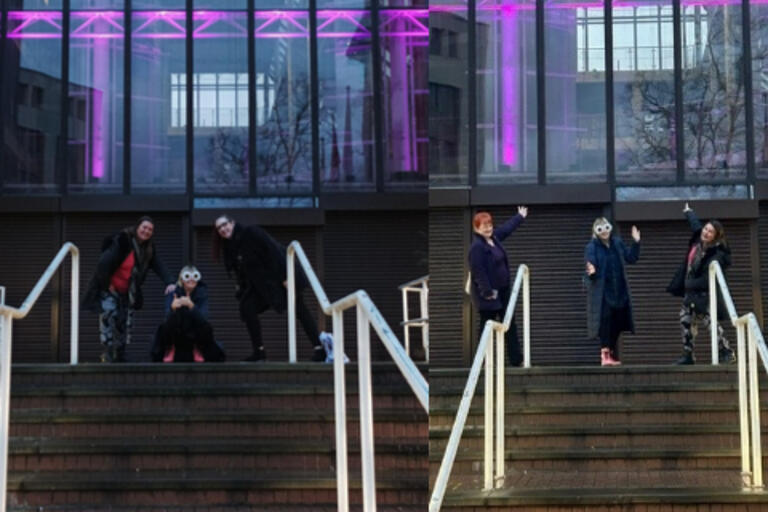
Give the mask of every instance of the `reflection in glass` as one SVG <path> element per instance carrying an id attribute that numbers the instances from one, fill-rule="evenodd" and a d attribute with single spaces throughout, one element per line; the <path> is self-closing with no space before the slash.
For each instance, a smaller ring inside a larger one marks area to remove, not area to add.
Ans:
<path id="1" fill-rule="evenodd" d="M 256 106 L 256 166 L 259 192 L 312 192 L 311 109 L 311 88 L 309 70 L 309 34 L 308 13 L 299 11 L 256 12 L 255 68 Z"/>
<path id="2" fill-rule="evenodd" d="M 616 176 L 621 182 L 637 182 L 672 181 L 676 180 L 673 32 L 672 6 L 669 0 L 647 0 L 647 6 L 613 7 L 613 58 L 614 77 Z"/>
<path id="3" fill-rule="evenodd" d="M 5 192 L 51 192 L 56 190 L 56 168 L 60 151 L 62 83 L 61 78 L 61 36 L 62 16 L 60 12 L 34 12 L 12 11 L 8 13 L 8 36 L 0 81 L 0 112 L 3 129 L 3 148 L 2 179 Z"/>
<path id="4" fill-rule="evenodd" d="M 557 0 L 547 4 L 545 12 L 546 125 L 547 143 L 546 167 L 548 181 L 559 182 L 601 181 L 605 179 L 606 161 L 606 129 L 604 16 L 603 3 L 599 1 L 579 4 Z"/>
<path id="5" fill-rule="evenodd" d="M 535 34 L 535 2 L 531 0 L 494 0 L 484 3 L 477 11 L 477 129 L 478 181 L 482 183 L 511 182 L 529 182 L 537 180 L 537 132 Z"/>
<path id="6" fill-rule="evenodd" d="M 370 17 L 366 11 L 318 11 L 318 55 L 320 103 L 319 134 L 320 138 L 320 176 L 325 188 L 370 189 L 375 186 L 375 167 L 373 131 L 373 107 Z"/>
<path id="7" fill-rule="evenodd" d="M 681 25 L 683 56 L 683 95 L 686 179 L 707 180 L 723 180 L 746 177 L 745 135 L 743 78 L 740 71 L 742 52 L 741 5 L 683 5 Z"/>
<path id="8" fill-rule="evenodd" d="M 6 4 L 7 4 L 9 10 L 19 9 L 30 10 L 49 10 L 56 9 L 61 10 L 63 6 L 63 0 L 7 0 Z"/>
<path id="9" fill-rule="evenodd" d="M 432 2 L 430 7 L 429 24 L 430 31 L 429 46 L 429 171 L 430 187 L 468 184 L 468 104 L 467 83 L 468 57 L 467 53 L 468 41 L 467 9 L 465 5 L 452 5 L 442 1 L 440 6 Z M 451 40 L 456 42 L 452 49 Z"/>
<path id="10" fill-rule="evenodd" d="M 764 178 L 768 176 L 768 5 L 752 3 L 750 7 L 750 17 L 752 68 L 752 77 L 754 116 L 755 166 L 758 177 Z"/>
<path id="11" fill-rule="evenodd" d="M 248 86 L 247 41 L 247 16 L 245 12 L 204 11 L 194 13 L 194 71 L 192 92 L 193 96 L 194 161 L 195 193 L 247 194 L 249 177 L 248 168 Z"/>
<path id="12" fill-rule="evenodd" d="M 123 158 L 123 66 L 124 62 L 123 27 L 123 13 L 118 11 L 106 12 L 72 12 L 70 23 L 70 69 L 69 102 L 70 115 L 68 148 L 69 166 L 69 191 L 76 191 L 122 192 Z"/>
<path id="13" fill-rule="evenodd" d="M 389 183 L 404 183 L 425 182 L 427 177 L 427 126 L 428 88 L 427 84 L 428 10 L 380 10 L 379 35 L 381 40 L 384 117 L 384 143 L 386 176 Z"/>
<path id="14" fill-rule="evenodd" d="M 70 0 L 70 9 L 74 10 L 85 9 L 122 9 L 124 6 L 124 0 Z"/>
<path id="15" fill-rule="evenodd" d="M 181 11 L 133 12 L 132 29 L 131 156 L 131 175 L 133 191 L 140 193 L 163 192 L 184 192 L 186 188 L 185 153 L 186 99 L 187 88 L 185 70 L 185 13 Z"/>

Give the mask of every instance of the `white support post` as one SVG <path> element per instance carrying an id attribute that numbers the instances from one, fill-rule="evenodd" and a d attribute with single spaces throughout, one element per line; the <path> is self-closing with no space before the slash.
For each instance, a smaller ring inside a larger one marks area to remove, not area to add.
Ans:
<path id="1" fill-rule="evenodd" d="M 742 485 L 745 490 L 750 489 L 752 485 L 752 474 L 750 460 L 750 449 L 748 409 L 747 374 L 747 355 L 745 335 L 746 324 L 740 319 L 736 325 L 737 337 L 737 349 L 738 353 L 737 364 L 738 368 L 739 396 L 740 437 L 741 455 L 741 463 Z"/>
<path id="2" fill-rule="evenodd" d="M 408 291 L 406 287 L 401 290 L 402 296 L 403 313 L 404 327 L 404 343 L 406 352 L 410 357 L 410 327 L 408 322 L 410 321 L 408 309 Z"/>
<path id="3" fill-rule="evenodd" d="M 719 365 L 718 340 L 718 323 L 717 300 L 717 290 L 716 271 L 714 266 L 709 268 L 709 296 L 710 302 L 709 306 L 711 330 L 711 360 L 713 365 Z"/>
<path id="4" fill-rule="evenodd" d="M 12 319 L 9 314 L 1 314 L 0 319 L 0 512 L 6 512 L 8 460 L 9 425 L 11 354 L 11 341 Z"/>
<path id="5" fill-rule="evenodd" d="M 492 337 L 486 347 L 486 354 L 485 361 L 486 365 L 485 374 L 484 401 L 485 408 L 484 415 L 484 490 L 493 490 L 493 480 L 493 400 L 494 390 L 493 386 L 494 356 L 494 345 Z M 495 337 L 495 328 L 491 335 Z"/>
<path id="6" fill-rule="evenodd" d="M 337 512 L 349 512 L 348 472 L 346 402 L 345 380 L 344 349 L 343 310 L 335 309 L 332 314 L 334 349 L 336 356 L 333 363 L 334 369 L 334 395 L 335 417 L 336 449 L 337 479 Z"/>
<path id="7" fill-rule="evenodd" d="M 297 363 L 296 323 L 296 290 L 295 267 L 295 259 L 294 252 L 290 251 L 288 255 L 287 268 L 287 294 L 288 304 L 287 308 L 288 322 L 289 354 L 289 363 Z"/>
<path id="8" fill-rule="evenodd" d="M 758 489 L 762 490 L 763 486 L 761 443 L 761 431 L 759 401 L 759 387 L 758 376 L 757 353 L 755 337 L 751 328 L 748 330 L 749 374 L 749 388 L 750 410 L 753 478 L 752 483 L 753 489 Z M 747 329 L 747 321 L 743 327 Z"/>
<path id="9" fill-rule="evenodd" d="M 429 325 L 428 302 L 428 287 L 426 281 L 422 283 L 422 288 L 420 292 L 420 312 L 421 310 L 420 318 L 422 318 L 422 344 L 424 349 L 425 361 L 429 363 Z"/>
<path id="10" fill-rule="evenodd" d="M 529 369 L 531 365 L 530 348 L 530 275 L 528 267 L 524 268 L 523 283 L 523 321 L 524 355 L 523 366 Z"/>
<path id="11" fill-rule="evenodd" d="M 71 257 L 71 310 L 70 333 L 70 365 L 78 365 L 79 327 L 79 251 L 74 251 Z"/>
<path id="12" fill-rule="evenodd" d="M 374 456 L 373 429 L 372 396 L 369 322 L 363 305 L 358 303 L 356 307 L 357 313 L 358 359 L 360 414 L 360 440 L 363 492 L 363 512 L 376 512 L 376 506 L 375 467 Z M 343 352 L 336 352 L 338 359 L 343 361 Z"/>
<path id="13" fill-rule="evenodd" d="M 505 355 L 504 351 L 505 339 L 505 332 L 500 328 L 495 329 L 497 355 L 496 394 L 496 465 L 495 488 L 503 488 L 505 477 L 505 396 L 504 390 L 505 380 Z"/>

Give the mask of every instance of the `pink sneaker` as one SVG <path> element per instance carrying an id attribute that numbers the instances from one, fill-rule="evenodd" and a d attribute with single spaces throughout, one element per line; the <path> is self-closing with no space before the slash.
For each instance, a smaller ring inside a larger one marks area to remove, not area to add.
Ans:
<path id="1" fill-rule="evenodd" d="M 609 349 L 604 347 L 601 351 L 601 366 L 611 366 L 620 365 L 621 363 L 620 361 L 613 359 Z"/>

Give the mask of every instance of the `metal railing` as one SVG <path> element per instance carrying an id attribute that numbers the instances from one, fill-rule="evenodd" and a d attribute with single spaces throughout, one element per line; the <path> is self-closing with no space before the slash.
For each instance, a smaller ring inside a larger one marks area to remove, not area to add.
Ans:
<path id="1" fill-rule="evenodd" d="M 485 360 L 484 419 L 484 491 L 502 487 L 505 479 L 505 435 L 504 422 L 505 418 L 504 371 L 504 336 L 511 323 L 520 289 L 523 289 L 523 303 L 524 367 L 530 367 L 530 275 L 527 265 L 519 265 L 510 300 L 507 306 L 503 322 L 488 320 L 483 329 L 475 356 L 433 489 L 429 507 L 429 512 L 438 512 L 441 508 L 445 492 L 477 384 L 482 364 Z M 494 395 L 493 384 L 494 354 L 491 336 L 495 338 L 497 363 L 496 367 L 495 452 L 495 469 L 494 466 L 494 412 L 493 407 Z"/>
<path id="2" fill-rule="evenodd" d="M 376 332 L 413 391 L 424 410 L 428 413 L 428 384 L 367 294 L 361 289 L 333 303 L 329 301 L 312 267 L 299 242 L 293 241 L 287 248 L 287 276 L 289 339 L 289 362 L 296 362 L 296 289 L 295 258 L 297 258 L 324 313 L 332 317 L 334 345 L 334 389 L 338 511 L 343 512 L 349 511 L 348 488 L 345 371 L 344 357 L 343 314 L 346 309 L 355 307 L 357 315 L 357 336 L 360 425 L 360 444 L 362 473 L 363 511 L 370 512 L 376 511 L 371 372 L 370 343 L 370 326 Z"/>
<path id="3" fill-rule="evenodd" d="M 768 349 L 756 317 L 753 312 L 738 316 L 721 267 L 715 260 L 709 267 L 709 287 L 712 351 L 712 363 L 718 364 L 718 348 L 717 287 L 719 286 L 731 321 L 737 332 L 737 343 L 740 431 L 742 482 L 745 490 L 762 490 L 764 485 L 762 468 L 761 429 L 757 356 L 759 354 L 766 372 L 768 372 Z"/>
<path id="4" fill-rule="evenodd" d="M 422 332 L 422 344 L 424 349 L 425 361 L 429 362 L 429 326 L 428 303 L 429 288 L 428 285 L 429 276 L 427 275 L 399 286 L 402 294 L 403 314 L 403 321 L 401 322 L 404 332 L 404 340 L 406 353 L 410 356 L 410 329 L 416 327 L 420 327 Z M 419 294 L 419 307 L 420 309 L 419 318 L 411 319 L 409 315 L 408 293 L 410 292 Z"/>
<path id="5" fill-rule="evenodd" d="M 25 318 L 38 299 L 44 289 L 68 254 L 72 255 L 71 280 L 71 323 L 70 328 L 71 364 L 77 364 L 78 357 L 79 263 L 79 249 L 70 242 L 66 242 L 59 251 L 22 304 L 18 309 L 5 305 L 5 287 L 0 286 L 0 512 L 6 512 L 9 422 L 10 384 L 12 345 L 12 320 Z"/>

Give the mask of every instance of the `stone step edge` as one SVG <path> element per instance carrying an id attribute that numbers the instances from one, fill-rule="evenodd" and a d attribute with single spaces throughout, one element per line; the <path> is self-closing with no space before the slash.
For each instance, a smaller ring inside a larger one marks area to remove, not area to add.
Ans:
<path id="1" fill-rule="evenodd" d="M 675 450 L 654 448 L 619 448 L 615 449 L 605 448 L 586 449 L 582 448 L 547 448 L 543 447 L 528 449 L 509 449 L 505 451 L 505 460 L 509 461 L 520 460 L 573 460 L 596 459 L 645 459 L 722 458 L 741 457 L 739 448 L 727 449 L 700 449 L 696 448 Z M 483 461 L 483 449 L 459 449 L 456 456 L 456 460 L 467 461 Z M 443 450 L 431 449 L 429 455 L 430 462 L 442 462 Z"/>
<path id="2" fill-rule="evenodd" d="M 658 373 L 673 374 L 677 373 L 688 374 L 694 373 L 715 374 L 737 374 L 737 365 L 715 365 L 707 364 L 684 366 L 680 366 L 672 364 L 623 364 L 619 366 L 603 367 L 598 365 L 560 366 L 533 366 L 529 368 L 517 368 L 505 367 L 505 373 L 517 376 L 522 374 L 539 375 L 579 375 L 590 374 L 613 375 L 625 373 L 630 374 L 639 374 Z M 429 367 L 430 378 L 457 377 L 468 378 L 470 367 L 458 367 L 436 368 Z M 600 355 L 596 353 L 596 361 Z"/>
<path id="3" fill-rule="evenodd" d="M 546 405 L 533 405 L 505 404 L 505 414 L 561 414 L 629 413 L 664 412 L 714 412 L 733 411 L 738 412 L 738 403 L 725 403 L 697 402 L 693 403 L 689 400 L 685 403 L 655 403 L 645 404 L 641 403 L 619 404 L 613 404 L 609 407 L 594 404 L 582 405 L 568 405 L 564 404 Z M 430 406 L 430 417 L 440 415 L 449 415 L 455 418 L 457 407 L 436 406 Z M 476 415 L 481 417 L 484 413 L 484 406 L 476 404 L 470 407 L 469 416 Z M 768 412 L 768 404 L 762 403 L 761 411 Z"/>
<path id="4" fill-rule="evenodd" d="M 508 387 L 505 391 L 506 396 L 537 394 L 581 394 L 602 395 L 657 392 L 736 392 L 738 388 L 738 382 L 718 382 L 690 383 L 683 382 L 679 383 L 647 384 L 613 384 L 609 386 L 604 384 L 580 384 L 576 385 L 556 384 L 552 385 L 544 384 L 527 384 L 522 386 Z M 460 399 L 464 391 L 464 387 L 433 386 L 431 390 L 431 397 L 448 397 Z M 483 396 L 483 387 L 479 384 L 475 393 L 475 398 Z"/>
<path id="5" fill-rule="evenodd" d="M 526 426 L 506 425 L 505 430 L 505 436 L 521 437 L 550 435 L 556 436 L 611 435 L 682 435 L 705 434 L 740 434 L 737 416 L 731 424 L 694 424 L 650 425 L 614 424 L 603 425 L 599 424 L 574 426 L 557 425 L 547 426 Z M 444 439 L 449 438 L 452 426 L 430 427 L 429 432 L 430 439 Z M 483 423 L 474 425 L 466 425 L 462 437 L 483 437 L 485 430 Z M 762 433 L 768 433 L 768 425 L 762 427 Z"/>
<path id="6" fill-rule="evenodd" d="M 20 397 L 66 397 L 89 396 L 117 396 L 121 397 L 152 396 L 169 397 L 174 396 L 220 396 L 224 395 L 235 396 L 266 395 L 334 395 L 333 385 L 309 385 L 269 384 L 261 383 L 251 384 L 223 385 L 219 384 L 179 385 L 158 387 L 157 385 L 126 385 L 119 382 L 109 386 L 101 384 L 69 386 L 65 387 L 57 386 L 37 386 L 33 385 L 11 386 L 11 398 Z M 373 396 L 409 395 L 416 397 L 406 383 L 402 385 L 385 385 L 373 386 Z M 357 396 L 357 390 L 347 387 L 346 396 Z"/>
<path id="7" fill-rule="evenodd" d="M 54 374 L 89 374 L 98 373 L 113 374 L 156 373 L 230 373 L 234 372 L 243 373 L 284 373 L 288 372 L 325 373 L 333 376 L 333 365 L 315 362 L 302 362 L 292 363 L 280 361 L 252 362 L 233 362 L 218 363 L 152 363 L 148 362 L 138 363 L 105 364 L 99 363 L 80 363 L 76 365 L 65 363 L 12 363 L 12 374 L 22 373 L 26 374 L 43 373 L 47 375 Z M 395 362 L 388 361 L 373 361 L 371 365 L 372 372 L 383 371 L 401 374 Z M 357 364 L 353 361 L 345 366 L 347 373 L 357 373 Z M 415 366 L 425 372 L 428 368 L 428 363 L 415 361 Z"/>

